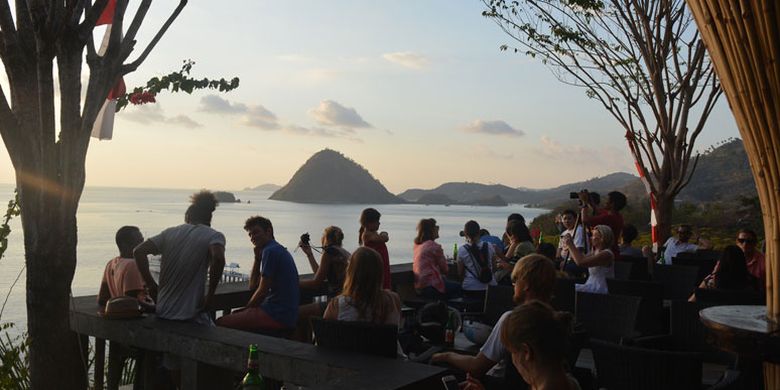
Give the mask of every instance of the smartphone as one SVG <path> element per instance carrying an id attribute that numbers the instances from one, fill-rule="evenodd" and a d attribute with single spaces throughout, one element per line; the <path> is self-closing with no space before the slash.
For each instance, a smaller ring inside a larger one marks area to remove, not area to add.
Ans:
<path id="1" fill-rule="evenodd" d="M 445 390 L 458 390 L 459 388 L 459 383 L 456 377 L 452 375 L 448 375 L 443 377 L 442 378 L 442 382 Z"/>

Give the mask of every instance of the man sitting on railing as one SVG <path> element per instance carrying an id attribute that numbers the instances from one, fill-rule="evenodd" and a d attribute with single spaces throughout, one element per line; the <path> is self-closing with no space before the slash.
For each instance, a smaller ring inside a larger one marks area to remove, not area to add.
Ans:
<path id="1" fill-rule="evenodd" d="M 217 320 L 217 325 L 237 329 L 262 333 L 273 331 L 295 328 L 298 312 L 299 297 L 298 272 L 291 254 L 274 239 L 273 226 L 269 219 L 259 216 L 248 218 L 244 227 L 255 247 L 255 260 L 250 278 L 250 287 L 254 292 L 244 309 L 222 317 Z"/>
<path id="2" fill-rule="evenodd" d="M 117 231 L 115 238 L 119 252 L 119 256 L 114 258 L 107 263 L 104 272 L 98 296 L 98 303 L 102 308 L 110 299 L 125 296 L 136 298 L 146 311 L 154 311 L 154 302 L 146 290 L 143 279 L 133 256 L 133 249 L 145 240 L 137 226 L 124 226 Z"/>

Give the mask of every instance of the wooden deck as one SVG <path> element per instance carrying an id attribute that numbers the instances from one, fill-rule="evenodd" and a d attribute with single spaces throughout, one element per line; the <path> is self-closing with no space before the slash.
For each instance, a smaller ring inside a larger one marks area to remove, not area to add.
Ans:
<path id="1" fill-rule="evenodd" d="M 263 376 L 308 388 L 319 389 L 368 388 L 376 389 L 421 388 L 438 388 L 443 368 L 391 359 L 332 351 L 308 344 L 219 327 L 210 328 L 181 322 L 156 319 L 153 315 L 147 315 L 142 318 L 123 320 L 106 320 L 99 316 L 95 296 L 75 297 L 71 308 L 70 325 L 75 332 L 101 340 L 108 340 L 152 352 L 172 354 L 183 358 L 182 374 L 183 388 L 192 389 L 222 388 L 226 382 L 216 383 L 225 372 L 241 373 L 245 371 L 249 344 L 257 344 L 260 351 L 260 371 Z M 249 298 L 248 284 L 244 282 L 220 285 L 211 308 L 215 311 L 226 311 L 244 305 Z M 407 272 L 411 271 L 411 265 L 393 266 L 394 278 L 408 278 Z"/>

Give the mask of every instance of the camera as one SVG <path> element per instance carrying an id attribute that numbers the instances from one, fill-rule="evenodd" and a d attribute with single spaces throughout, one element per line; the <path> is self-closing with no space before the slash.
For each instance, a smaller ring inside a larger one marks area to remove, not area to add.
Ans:
<path id="1" fill-rule="evenodd" d="M 306 233 L 305 233 L 300 236 L 300 240 L 301 246 L 310 246 L 310 236 L 308 232 Z"/>
<path id="2" fill-rule="evenodd" d="M 570 192 L 569 197 L 570 195 L 570 199 L 578 199 L 579 197 L 579 193 L 575 192 Z"/>

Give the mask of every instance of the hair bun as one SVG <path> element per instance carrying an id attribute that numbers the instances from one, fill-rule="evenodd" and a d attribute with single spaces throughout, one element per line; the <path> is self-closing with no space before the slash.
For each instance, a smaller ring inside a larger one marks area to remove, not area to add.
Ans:
<path id="1" fill-rule="evenodd" d="M 204 189 L 190 196 L 190 198 L 192 205 L 199 209 L 208 211 L 213 212 L 218 204 L 218 201 L 215 196 L 212 192 Z"/>

